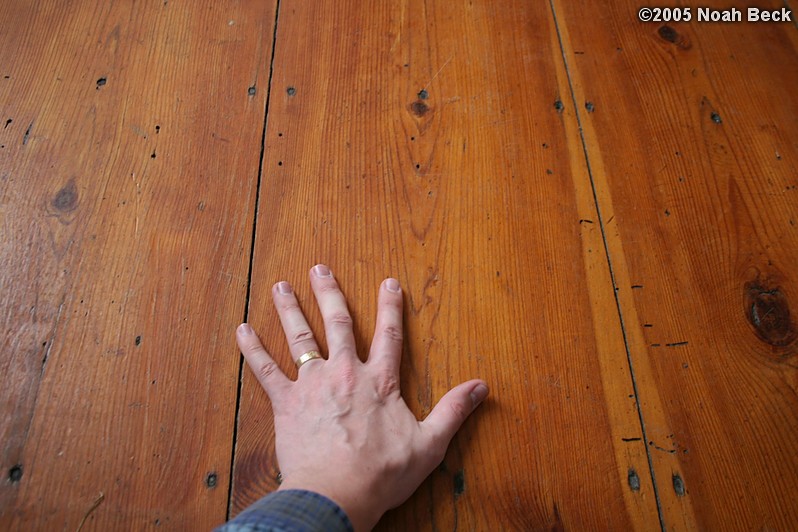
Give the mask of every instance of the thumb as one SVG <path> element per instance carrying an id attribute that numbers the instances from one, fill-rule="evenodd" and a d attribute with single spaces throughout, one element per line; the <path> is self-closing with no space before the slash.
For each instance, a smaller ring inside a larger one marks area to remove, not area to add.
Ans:
<path id="1" fill-rule="evenodd" d="M 467 418 L 485 398 L 489 391 L 485 382 L 481 380 L 471 380 L 456 386 L 444 395 L 422 423 L 428 429 L 447 445 Z"/>

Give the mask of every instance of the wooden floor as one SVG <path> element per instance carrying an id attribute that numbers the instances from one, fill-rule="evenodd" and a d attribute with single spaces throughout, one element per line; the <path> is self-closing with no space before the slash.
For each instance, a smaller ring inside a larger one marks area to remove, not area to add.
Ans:
<path id="1" fill-rule="evenodd" d="M 272 282 L 292 281 L 319 337 L 322 331 L 306 272 L 315 262 L 330 264 L 350 302 L 364 354 L 373 328 L 377 288 L 387 275 L 399 278 L 407 293 L 402 390 L 412 410 L 423 417 L 450 386 L 474 376 L 488 380 L 493 394 L 456 436 L 444 461 L 408 502 L 382 519 L 381 530 L 795 530 L 798 526 L 798 34 L 795 23 L 717 23 L 683 22 L 639 22 L 638 3 L 505 0 L 358 2 L 325 0 L 109 2 L 78 0 L 67 2 L 6 1 L 0 17 L 0 446 L 4 479 L 0 481 L 0 530 L 208 530 L 278 485 L 267 397 L 243 366 L 233 338 L 236 324 L 249 319 L 287 372 L 293 369 L 269 295 Z M 796 7 L 792 1 L 761 0 L 760 8 Z"/>

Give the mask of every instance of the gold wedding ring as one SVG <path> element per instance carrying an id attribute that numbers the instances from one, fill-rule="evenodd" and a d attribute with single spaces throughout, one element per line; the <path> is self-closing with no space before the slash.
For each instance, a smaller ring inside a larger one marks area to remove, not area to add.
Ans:
<path id="1" fill-rule="evenodd" d="M 296 361 L 297 369 L 301 368 L 304 364 L 311 360 L 315 359 L 322 358 L 320 352 L 313 350 L 305 353 L 300 356 Z"/>

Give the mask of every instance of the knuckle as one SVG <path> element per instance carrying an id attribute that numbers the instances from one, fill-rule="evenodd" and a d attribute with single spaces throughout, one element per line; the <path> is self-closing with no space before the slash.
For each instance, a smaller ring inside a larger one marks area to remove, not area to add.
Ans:
<path id="1" fill-rule="evenodd" d="M 263 351 L 262 346 L 258 343 L 251 343 L 244 346 L 242 350 L 242 353 L 249 355 L 257 354 Z"/>
<path id="2" fill-rule="evenodd" d="M 403 339 L 403 333 L 402 328 L 396 325 L 390 324 L 392 325 L 387 325 L 382 329 L 381 334 L 388 340 L 395 343 L 401 343 Z"/>
<path id="3" fill-rule="evenodd" d="M 466 419 L 470 412 L 460 401 L 454 401 L 449 405 L 451 410 L 455 416 L 457 420 L 462 422 Z"/>
<path id="4" fill-rule="evenodd" d="M 269 380 L 271 376 L 275 375 L 279 370 L 279 368 L 275 362 L 271 361 L 262 363 L 257 369 L 256 374 L 259 380 L 264 381 Z"/>
<path id="5" fill-rule="evenodd" d="M 344 365 L 340 370 L 338 376 L 338 382 L 340 389 L 343 393 L 348 395 L 350 393 L 356 388 L 357 378 L 354 367 L 350 365 Z"/>
<path id="6" fill-rule="evenodd" d="M 302 329 L 291 332 L 288 340 L 290 345 L 293 347 L 306 342 L 313 339 L 313 332 L 309 329 Z"/>
<path id="7" fill-rule="evenodd" d="M 397 391 L 399 390 L 399 383 L 396 377 L 392 374 L 384 373 L 378 377 L 377 384 L 377 389 L 376 391 L 379 399 L 386 399 Z"/>
<path id="8" fill-rule="evenodd" d="M 350 327 L 353 325 L 353 321 L 351 317 L 348 312 L 339 311 L 330 315 L 329 319 L 329 323 L 333 325 L 338 325 Z"/>

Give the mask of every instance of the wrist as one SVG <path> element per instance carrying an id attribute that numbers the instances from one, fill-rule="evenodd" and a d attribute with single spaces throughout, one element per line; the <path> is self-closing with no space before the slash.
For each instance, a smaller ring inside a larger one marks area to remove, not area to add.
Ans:
<path id="1" fill-rule="evenodd" d="M 380 506 L 366 496 L 358 495 L 354 489 L 351 493 L 328 484 L 320 479 L 316 479 L 312 481 L 291 481 L 286 478 L 277 490 L 300 490 L 311 491 L 327 498 L 340 507 L 350 520 L 355 532 L 370 531 L 377 523 L 384 512 Z"/>

